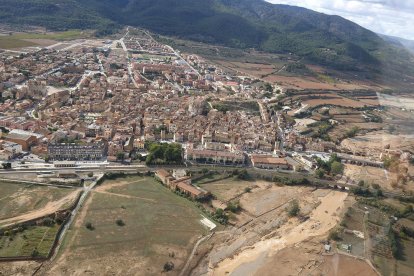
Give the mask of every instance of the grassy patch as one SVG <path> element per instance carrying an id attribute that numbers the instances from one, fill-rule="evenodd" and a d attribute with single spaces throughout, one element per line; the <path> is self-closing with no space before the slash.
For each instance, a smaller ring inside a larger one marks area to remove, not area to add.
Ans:
<path id="1" fill-rule="evenodd" d="M 63 41 L 64 40 L 71 40 L 80 38 L 84 38 L 88 36 L 86 33 L 78 30 L 73 30 L 69 31 L 52 33 L 47 33 L 43 34 L 39 33 L 20 33 L 9 35 L 4 36 L 0 36 L 0 48 L 5 49 L 23 48 L 24 47 L 36 46 L 39 45 L 32 41 L 28 41 L 25 39 L 42 39 L 59 40 Z"/>
<path id="2" fill-rule="evenodd" d="M 199 185 L 204 189 L 210 192 L 217 197 L 218 200 L 227 201 L 245 192 L 245 188 L 251 188 L 254 186 L 254 182 L 239 180 L 235 177 L 231 178 L 225 179 L 210 183 Z"/>
<path id="3" fill-rule="evenodd" d="M 0 48 L 3 49 L 8 49 L 21 48 L 26 47 L 35 46 L 38 45 L 32 42 L 19 39 L 12 38 L 8 37 L 1 37 L 0 35 Z"/>
<path id="4" fill-rule="evenodd" d="M 61 32 L 47 33 L 41 34 L 43 33 L 17 33 L 7 37 L 10 37 L 16 39 L 42 39 L 63 40 L 69 40 L 87 37 L 88 36 L 85 32 L 78 30 L 68 30 L 70 31 Z"/>
<path id="5" fill-rule="evenodd" d="M 65 250 L 72 251 L 76 258 L 90 258 L 129 251 L 131 256 L 148 258 L 150 264 L 160 267 L 168 260 L 168 251 L 173 248 L 183 256 L 187 256 L 193 245 L 194 240 L 201 235 L 207 233 L 207 229 L 200 223 L 201 215 L 195 204 L 177 195 L 150 177 L 126 177 L 119 180 L 107 180 L 101 186 L 116 184 L 105 191 L 94 191 L 85 218 L 77 217 L 83 221 L 75 223 L 79 226 L 70 231 L 77 231 L 73 244 L 65 244 Z M 85 222 L 89 222 L 95 227 L 92 232 L 85 227 Z M 117 223 L 121 219 L 124 223 L 121 228 Z M 121 181 L 127 184 L 119 185 Z"/>
<path id="6" fill-rule="evenodd" d="M 17 216 L 27 213 L 27 212 L 42 208 L 48 203 L 58 200 L 66 196 L 74 190 L 48 187 L 6 182 L 0 182 L 0 220 Z"/>
<path id="7" fill-rule="evenodd" d="M 10 257 L 27 256 L 31 256 L 34 250 L 37 250 L 39 256 L 46 257 L 51 249 L 52 245 L 58 231 L 59 227 L 58 225 L 55 225 L 51 227 L 43 226 L 36 226 L 30 227 L 22 232 L 17 233 L 9 236 L 0 236 L 0 257 Z"/>
<path id="8" fill-rule="evenodd" d="M 323 74 L 319 74 L 317 75 L 318 79 L 322 81 L 330 84 L 334 84 L 335 82 L 335 80 L 331 77 L 327 75 Z"/>

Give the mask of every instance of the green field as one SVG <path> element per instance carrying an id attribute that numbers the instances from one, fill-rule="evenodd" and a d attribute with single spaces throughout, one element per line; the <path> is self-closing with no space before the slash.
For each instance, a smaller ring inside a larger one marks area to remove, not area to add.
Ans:
<path id="1" fill-rule="evenodd" d="M 77 30 L 73 30 L 69 31 L 52 33 L 44 33 L 46 34 L 38 33 L 16 33 L 16 34 L 0 36 L 0 49 L 11 49 L 28 47 L 33 46 L 39 45 L 33 41 L 28 41 L 28 39 L 43 39 L 63 41 L 64 40 L 70 40 L 87 37 L 88 35 L 81 31 Z"/>
<path id="2" fill-rule="evenodd" d="M 112 266 L 116 264 L 116 260 L 106 261 L 114 256 L 123 255 L 127 259 L 141 260 L 146 263 L 140 269 L 148 268 L 148 273 L 159 271 L 167 260 L 173 261 L 176 267 L 181 266 L 194 245 L 195 241 L 203 235 L 207 233 L 207 229 L 200 223 L 201 215 L 200 211 L 196 208 L 194 203 L 177 195 L 150 177 L 129 177 L 116 180 L 108 180 L 94 190 L 91 196 L 84 205 L 81 213 L 75 221 L 75 226 L 70 229 L 69 235 L 65 238 L 63 254 L 70 257 L 64 257 L 68 260 L 62 267 L 72 268 L 72 263 L 76 263 L 78 268 L 84 266 L 83 260 L 95 260 L 92 268 L 95 272 L 106 274 L 110 272 L 98 265 L 102 263 L 113 262 Z M 120 264 L 117 273 L 124 272 L 128 274 L 128 267 L 124 267 Z M 88 223 L 92 224 L 94 230 L 89 230 L 84 226 Z M 126 225 L 120 226 L 115 222 L 120 219 Z"/>
<path id="3" fill-rule="evenodd" d="M 21 232 L 7 236 L 0 236 L 0 257 L 10 257 L 31 256 L 36 248 L 38 253 L 37 256 L 45 257 L 48 255 L 59 228 L 59 226 L 55 224 L 55 225 L 51 227 L 43 226 L 32 226 Z"/>
<path id="4" fill-rule="evenodd" d="M 18 39 L 16 39 L 8 37 L 4 37 L 0 36 L 0 48 L 3 49 L 11 49 L 28 47 L 32 46 L 36 46 L 37 44 L 34 43 L 29 41 Z"/>
<path id="5" fill-rule="evenodd" d="M 49 203 L 60 199 L 66 196 L 74 190 L 69 189 L 57 188 L 42 186 L 37 186 L 25 184 L 14 183 L 1 181 L 0 184 L 0 221 L 9 218 L 21 215 L 34 210 L 42 208 Z"/>

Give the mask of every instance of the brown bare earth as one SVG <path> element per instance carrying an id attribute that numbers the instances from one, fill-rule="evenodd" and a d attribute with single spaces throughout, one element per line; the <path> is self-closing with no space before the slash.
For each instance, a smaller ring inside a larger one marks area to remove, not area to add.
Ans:
<path id="1" fill-rule="evenodd" d="M 28 41 L 28 42 L 36 44 L 36 45 L 44 47 L 56 44 L 57 42 L 56 40 L 46 39 L 24 39 L 24 41 Z"/>
<path id="2" fill-rule="evenodd" d="M 357 275 L 372 276 L 379 275 L 370 266 L 367 262 L 353 257 L 339 254 L 333 254 L 325 255 L 321 245 L 322 241 L 318 237 L 293 246 L 280 250 L 267 261 L 261 267 L 254 275 L 272 276 L 277 271 L 279 275 L 331 275 L 340 276 Z"/>
<path id="3" fill-rule="evenodd" d="M 392 187 L 391 183 L 395 182 L 397 179 L 397 174 L 393 172 L 386 171 L 386 169 L 367 166 L 359 166 L 350 164 L 346 164 L 344 172 L 344 176 L 349 179 L 353 181 L 353 184 L 357 184 L 361 180 L 370 185 L 372 184 L 376 184 L 380 185 L 383 189 L 390 191 L 395 191 L 397 188 Z M 407 188 L 410 189 L 412 185 L 407 185 Z"/>
<path id="4" fill-rule="evenodd" d="M 338 223 L 340 214 L 344 207 L 344 201 L 347 197 L 346 193 L 332 191 L 320 198 L 320 205 L 310 213 L 310 218 L 306 221 L 302 223 L 293 218 L 290 223 L 284 225 L 272 234 L 266 235 L 271 237 L 257 242 L 252 246 L 242 249 L 240 253 L 231 258 L 227 258 L 220 262 L 214 270 L 213 275 L 224 275 L 230 273 L 234 275 L 251 275 L 257 272 L 264 262 L 266 262 L 280 250 L 290 246 L 304 241 L 309 238 L 324 235 Z"/>
<path id="5" fill-rule="evenodd" d="M 42 208 L 32 211 L 26 213 L 22 215 L 6 219 L 0 220 L 0 225 L 5 226 L 38 218 L 51 214 L 55 213 L 55 212 L 63 209 L 69 207 L 71 203 L 73 203 L 79 194 L 79 191 L 74 191 L 66 196 L 56 201 L 49 202 Z"/>
<path id="6" fill-rule="evenodd" d="M 257 216 L 285 204 L 291 200 L 299 196 L 304 193 L 310 192 L 312 190 L 310 188 L 302 187 L 293 188 L 285 187 L 279 187 L 271 184 L 271 183 L 262 181 L 257 183 L 261 188 L 252 193 L 248 193 L 243 195 L 240 200 L 240 203 L 243 208 L 251 214 Z"/>
<path id="7" fill-rule="evenodd" d="M 379 131 L 372 132 L 362 136 L 357 136 L 353 138 L 346 139 L 342 141 L 341 146 L 351 152 L 363 153 L 363 155 L 370 156 L 378 159 L 380 155 L 386 146 L 389 146 L 393 150 L 405 150 L 414 151 L 414 142 L 413 135 L 399 135 L 391 134 L 385 131 L 381 130 Z"/>
<path id="8" fill-rule="evenodd" d="M 32 275 L 35 270 L 41 265 L 41 263 L 33 261 L 23 261 L 19 262 L 0 262 L 0 275 L 5 276 L 21 276 Z"/>
<path id="9" fill-rule="evenodd" d="M 356 108 L 360 108 L 370 104 L 364 101 L 343 97 L 337 94 L 331 93 L 312 93 L 314 94 L 296 96 L 292 98 L 295 100 L 301 99 L 302 103 L 312 107 L 323 105 L 332 105 L 345 107 Z"/>
<path id="10" fill-rule="evenodd" d="M 357 83 L 329 83 L 321 81 L 315 78 L 309 77 L 299 77 L 301 76 L 296 77 L 275 75 L 271 75 L 263 79 L 266 81 L 273 83 L 277 83 L 288 89 L 297 89 L 301 90 L 305 89 L 326 90 L 347 90 L 366 89 L 373 88 L 371 84 Z"/>
<path id="11" fill-rule="evenodd" d="M 325 90 L 346 90 L 369 89 L 383 89 L 384 87 L 368 81 L 359 81 L 355 80 L 351 82 L 328 78 L 318 77 L 299 75 L 286 76 L 284 70 L 283 70 L 288 62 L 281 60 L 277 62 L 273 61 L 271 63 L 260 63 L 246 62 L 222 60 L 213 60 L 221 67 L 232 71 L 237 74 L 244 74 L 254 78 L 258 78 L 271 83 L 276 83 L 287 89 L 293 89 L 302 90 L 306 89 Z M 327 70 L 319 66 L 306 65 L 312 71 L 318 74 L 323 74 Z M 254 53 L 255 57 L 259 53 Z"/>

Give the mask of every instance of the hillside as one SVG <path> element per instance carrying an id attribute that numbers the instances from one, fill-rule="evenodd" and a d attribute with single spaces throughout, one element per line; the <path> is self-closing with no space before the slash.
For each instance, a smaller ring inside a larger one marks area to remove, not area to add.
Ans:
<path id="1" fill-rule="evenodd" d="M 398 37 L 382 35 L 380 36 L 386 41 L 393 44 L 398 47 L 403 47 L 407 49 L 409 51 L 414 54 L 414 41 Z"/>
<path id="2" fill-rule="evenodd" d="M 326 66 L 330 68 L 346 71 L 357 71 L 369 78 L 380 75 L 389 77 L 410 79 L 414 74 L 413 58 L 408 51 L 389 42 L 374 33 L 338 16 L 330 16 L 302 8 L 283 5 L 276 5 L 260 0 L 86 0 L 1 0 L 0 5 L 0 23 L 41 25 L 56 30 L 72 28 L 89 28 L 98 29 L 98 34 L 107 34 L 123 25 L 140 26 L 160 34 L 180 37 L 187 39 L 239 48 L 251 48 L 274 53 L 292 53 L 302 57 L 308 62 Z"/>

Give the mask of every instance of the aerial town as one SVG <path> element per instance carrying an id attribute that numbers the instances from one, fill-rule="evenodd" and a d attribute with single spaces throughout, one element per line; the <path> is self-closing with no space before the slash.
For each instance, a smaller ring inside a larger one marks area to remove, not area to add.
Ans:
<path id="1" fill-rule="evenodd" d="M 10 198 L 0 216 L 0 261 L 30 260 L 27 266 L 4 269 L 22 275 L 40 271 L 40 275 L 69 275 L 86 273 L 87 258 L 95 258 L 94 273 L 101 275 L 122 271 L 126 275 L 133 275 L 140 264 L 134 256 L 140 257 L 149 275 L 159 275 L 159 268 L 173 275 L 226 275 L 230 271 L 240 271 L 246 263 L 261 260 L 268 272 L 283 267 L 283 262 L 272 262 L 271 250 L 281 250 L 277 258 L 294 260 L 293 271 L 283 268 L 285 275 L 303 271 L 333 275 L 329 264 L 335 260 L 332 254 L 342 254 L 344 272 L 347 260 L 368 275 L 385 274 L 387 260 L 396 260 L 389 229 L 393 227 L 411 237 L 411 220 L 414 185 L 414 143 L 411 135 L 414 101 L 410 98 L 377 93 L 367 84 L 359 84 L 349 90 L 350 84 L 338 80 L 335 85 L 324 83 L 326 89 L 295 89 L 283 80 L 269 81 L 257 65 L 214 61 L 200 55 L 181 51 L 163 43 L 159 36 L 139 28 L 126 27 L 117 36 L 56 41 L 44 46 L 0 51 L 0 173 L 11 194 L 1 199 Z M 46 230 L 37 247 L 24 246 L 10 254 L 17 241 L 24 240 L 32 228 Z M 131 251 L 119 268 L 105 253 L 127 249 Z M 20 196 L 14 197 L 14 187 L 25 184 L 36 186 L 35 190 L 19 190 Z M 295 244 L 303 245 L 309 258 L 291 258 L 300 254 Z M 155 242 L 142 249 L 140 234 Z M 413 271 L 406 262 L 396 261 L 402 271 Z M 49 199 L 30 206 L 30 196 Z M 19 212 L 10 206 L 25 206 Z M 129 240 L 140 240 L 130 248 Z M 147 224 L 139 224 L 138 213 L 142 218 Z M 128 234 L 119 234 L 120 229 L 128 229 Z M 25 194 L 25 202 L 16 201 Z M 386 221 L 388 225 L 378 226 L 380 221 Z M 287 247 L 279 249 L 280 240 Z M 66 190 L 59 189 L 43 192 L 50 187 Z M 48 246 L 40 246 L 47 240 Z"/>
<path id="2" fill-rule="evenodd" d="M 295 106 L 288 103 L 276 111 L 268 106 L 285 96 L 283 88 L 276 86 L 265 87 L 255 85 L 259 80 L 246 76 L 238 76 L 227 73 L 219 67 L 196 55 L 181 54 L 170 47 L 154 40 L 148 32 L 135 29 L 116 41 L 85 41 L 62 49 L 58 43 L 36 52 L 11 55 L 7 52 L 2 53 L 0 66 L 2 98 L 0 124 L 2 131 L 0 157 L 7 162 L 12 162 L 12 166 L 19 166 L 19 161 L 31 161 L 40 163 L 59 161 L 85 161 L 131 163 L 139 155 L 145 154 L 145 142 L 180 143 L 184 150 L 183 154 L 187 162 L 244 166 L 249 164 L 255 167 L 281 170 L 310 171 L 317 166 L 316 160 L 311 157 L 317 154 L 324 158 L 333 152 L 351 153 L 341 157 L 350 162 L 369 164 L 381 167 L 381 161 L 353 155 L 346 147 L 317 138 L 301 135 L 285 117 Z M 410 160 L 409 152 L 399 152 L 405 159 Z M 295 109 L 294 114 L 302 113 L 306 106 Z M 269 90 L 277 92 L 270 98 L 265 97 Z"/>
<path id="3" fill-rule="evenodd" d="M 45 161 L 92 161 L 129 162 L 139 153 L 144 151 L 146 141 L 156 141 L 180 143 L 185 150 L 186 161 L 245 166 L 247 158 L 252 160 L 254 165 L 266 168 L 293 169 L 303 169 L 312 167 L 303 155 L 288 159 L 283 149 L 284 143 L 295 148 L 300 145 L 293 142 L 294 132 L 285 132 L 286 123 L 281 112 L 269 113 L 266 107 L 267 101 L 260 98 L 266 91 L 253 85 L 254 80 L 248 77 L 230 75 L 197 55 L 181 55 L 170 47 L 157 42 L 145 31 L 128 32 L 118 41 L 103 41 L 101 45 L 97 43 L 74 45 L 68 49 L 59 49 L 59 44 L 37 52 L 13 56 L 3 55 L 1 65 L 2 97 L 0 125 L 3 129 L 1 154 L 2 160 L 24 160 L 26 156 L 39 162 Z M 215 108 L 213 101 L 233 101 L 236 95 L 247 110 L 231 110 L 224 112 Z M 312 139 L 305 143 L 306 148 L 312 147 Z M 280 88 L 279 95 L 284 95 Z M 284 141 L 286 135 L 288 143 Z"/>

